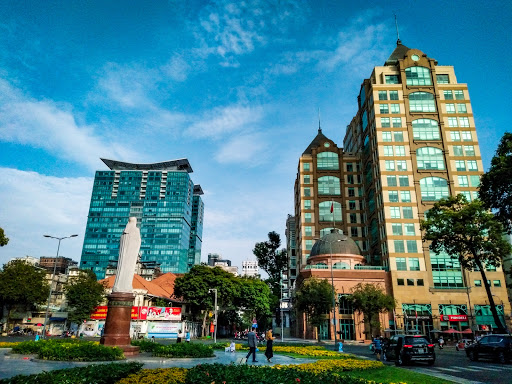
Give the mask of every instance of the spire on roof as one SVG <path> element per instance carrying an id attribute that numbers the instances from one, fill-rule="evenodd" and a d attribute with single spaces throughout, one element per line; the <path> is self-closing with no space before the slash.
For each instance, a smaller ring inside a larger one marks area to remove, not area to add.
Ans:
<path id="1" fill-rule="evenodd" d="M 400 45 L 401 45 L 401 41 L 399 35 L 399 30 L 397 21 L 397 17 L 395 13 L 394 17 L 395 15 L 395 22 L 397 37 L 397 46 Z"/>
<path id="2" fill-rule="evenodd" d="M 322 132 L 321 128 L 321 124 L 320 121 L 321 123 L 320 114 L 320 109 L 318 106 L 318 124 L 319 122 L 318 127 L 318 133 L 321 133 Z"/>

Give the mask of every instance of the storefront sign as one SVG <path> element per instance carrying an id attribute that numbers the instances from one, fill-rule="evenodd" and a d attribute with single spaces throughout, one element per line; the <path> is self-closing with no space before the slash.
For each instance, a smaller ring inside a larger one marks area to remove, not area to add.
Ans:
<path id="1" fill-rule="evenodd" d="M 141 306 L 143 307 L 132 306 L 131 313 L 131 319 L 134 320 L 181 320 L 181 308 L 159 307 L 153 307 Z M 107 316 L 108 310 L 108 306 L 97 306 L 91 315 L 90 314 L 90 319 L 95 320 L 105 320 Z M 151 312 L 152 317 L 148 316 Z"/>
<path id="2" fill-rule="evenodd" d="M 461 321 L 466 321 L 468 320 L 467 315 L 441 315 L 441 321 L 452 321 L 456 322 Z"/>
<path id="3" fill-rule="evenodd" d="M 169 307 L 148 307 L 147 320 L 170 320 L 181 321 L 181 308 Z"/>

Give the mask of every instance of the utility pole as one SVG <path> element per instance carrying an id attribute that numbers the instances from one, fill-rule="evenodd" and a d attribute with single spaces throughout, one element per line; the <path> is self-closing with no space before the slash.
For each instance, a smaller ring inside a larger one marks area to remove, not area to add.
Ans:
<path id="1" fill-rule="evenodd" d="M 283 306 L 283 275 L 281 271 L 280 281 L 281 295 L 280 307 L 281 313 L 281 337 L 283 343 L 284 341 L 284 325 Z"/>
<path id="2" fill-rule="evenodd" d="M 213 288 L 215 289 L 209 289 L 209 292 L 214 292 L 214 342 L 216 343 L 217 325 L 217 289 Z"/>

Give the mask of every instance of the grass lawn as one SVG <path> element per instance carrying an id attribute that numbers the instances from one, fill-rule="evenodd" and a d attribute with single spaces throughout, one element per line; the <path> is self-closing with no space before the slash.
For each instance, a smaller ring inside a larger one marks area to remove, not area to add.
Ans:
<path id="1" fill-rule="evenodd" d="M 454 384 L 455 382 L 445 380 L 435 377 L 422 374 L 402 368 L 399 368 L 388 366 L 382 368 L 362 371 L 352 371 L 348 373 L 349 376 L 354 377 L 363 378 L 367 380 L 372 380 L 378 383 L 396 383 L 419 384 Z"/>

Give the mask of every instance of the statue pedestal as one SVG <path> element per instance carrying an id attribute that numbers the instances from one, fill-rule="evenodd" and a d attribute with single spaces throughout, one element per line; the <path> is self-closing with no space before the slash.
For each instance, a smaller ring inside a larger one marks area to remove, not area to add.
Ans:
<path id="1" fill-rule="evenodd" d="M 132 293 L 114 292 L 108 296 L 108 311 L 103 335 L 100 340 L 100 344 L 107 346 L 115 346 L 121 348 L 126 356 L 139 354 L 139 347 L 131 346 L 130 332 L 131 314 L 133 303 L 135 297 Z"/>

